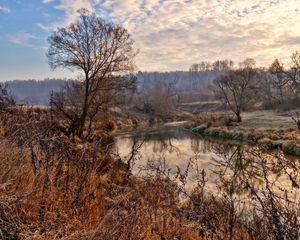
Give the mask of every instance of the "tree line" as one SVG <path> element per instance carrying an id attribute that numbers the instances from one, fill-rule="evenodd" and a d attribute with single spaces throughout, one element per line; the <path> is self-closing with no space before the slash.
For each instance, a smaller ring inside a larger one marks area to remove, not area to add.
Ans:
<path id="1" fill-rule="evenodd" d="M 192 72 L 197 72 L 216 71 L 225 71 L 230 69 L 233 68 L 234 64 L 234 62 L 233 61 L 229 59 L 224 59 L 226 60 L 217 60 L 213 62 L 203 61 L 199 63 L 195 63 L 190 66 L 189 71 Z"/>

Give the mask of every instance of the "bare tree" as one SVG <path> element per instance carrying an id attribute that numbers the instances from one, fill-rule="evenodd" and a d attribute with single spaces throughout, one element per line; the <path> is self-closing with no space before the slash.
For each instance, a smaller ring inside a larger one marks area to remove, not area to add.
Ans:
<path id="1" fill-rule="evenodd" d="M 231 60 L 226 59 L 224 60 L 218 60 L 213 63 L 212 64 L 212 69 L 215 71 L 226 71 L 232 69 L 234 65 L 234 62 Z"/>
<path id="2" fill-rule="evenodd" d="M 189 69 L 190 72 L 198 72 L 202 70 L 201 65 L 201 64 L 194 63 L 196 64 L 192 64 Z"/>
<path id="3" fill-rule="evenodd" d="M 230 109 L 236 115 L 238 123 L 242 121 L 241 112 L 245 108 L 246 104 L 250 102 L 253 98 L 253 94 L 256 92 L 255 81 L 257 78 L 258 74 L 254 64 L 255 64 L 253 59 L 247 59 L 240 64 L 240 68 L 236 70 L 229 70 L 224 74 L 214 80 L 214 86 L 215 86 L 214 90 L 216 95 L 228 105 Z"/>
<path id="4" fill-rule="evenodd" d="M 286 69 L 284 66 L 278 59 L 275 59 L 269 69 L 274 85 L 274 91 L 279 93 L 279 104 L 285 104 L 284 106 L 288 108 L 292 119 L 296 124 L 298 129 L 300 130 L 300 119 L 298 110 L 291 111 L 290 108 L 297 108 L 300 102 L 300 52 L 297 51 L 292 54 L 289 66 Z"/>
<path id="5" fill-rule="evenodd" d="M 300 85 L 300 51 L 296 51 L 292 54 L 291 58 L 290 69 L 287 73 L 288 77 L 291 84 L 291 89 L 289 89 L 293 92 L 294 96 L 294 101 L 297 103 L 299 103 Z"/>
<path id="6" fill-rule="evenodd" d="M 284 102 L 284 89 L 287 85 L 289 82 L 286 72 L 282 63 L 280 63 L 278 59 L 275 59 L 274 61 L 269 68 L 269 72 L 271 73 L 272 79 L 273 84 L 275 88 L 275 90 L 279 91 L 279 102 L 282 103 Z"/>
<path id="7" fill-rule="evenodd" d="M 288 67 L 289 68 L 285 68 L 283 64 L 278 61 L 280 60 L 276 59 L 275 59 L 271 66 L 270 65 L 269 71 L 273 77 L 274 87 L 279 91 L 280 97 L 280 102 L 282 103 L 286 100 L 291 100 L 290 102 L 296 104 L 294 103 L 298 104 L 300 99 L 299 100 L 300 90 L 300 52 L 298 51 L 297 51 L 293 53 L 291 57 L 291 61 Z"/>
<path id="8" fill-rule="evenodd" d="M 153 116 L 157 116 L 163 118 L 169 117 L 177 108 L 180 100 L 178 90 L 177 92 L 178 76 L 175 74 L 173 78 L 165 79 L 161 79 L 157 80 L 152 88 L 148 89 L 144 89 L 137 95 L 136 104 L 137 109 L 141 110 L 145 113 L 150 114 Z"/>
<path id="9" fill-rule="evenodd" d="M 196 63 L 191 65 L 189 69 L 190 72 L 197 72 L 216 71 L 225 71 L 233 68 L 234 67 L 234 63 L 233 61 L 229 59 L 224 59 L 226 60 L 218 60 L 212 63 L 203 61 L 200 63 Z"/>
<path id="10" fill-rule="evenodd" d="M 68 132 L 82 137 L 87 121 L 91 124 L 103 105 L 103 100 L 109 96 L 112 91 L 119 90 L 132 84 L 134 81 L 123 81 L 129 78 L 123 77 L 134 69 L 134 65 L 133 60 L 136 53 L 133 49 L 133 41 L 126 29 L 116 24 L 107 22 L 84 9 L 82 9 L 78 20 L 67 27 L 60 28 L 51 35 L 48 40 L 50 45 L 47 54 L 50 66 L 54 69 L 58 67 L 62 67 L 81 71 L 82 75 L 82 80 L 68 85 L 61 93 L 53 94 L 51 101 L 52 106 L 68 121 L 69 125 Z"/>

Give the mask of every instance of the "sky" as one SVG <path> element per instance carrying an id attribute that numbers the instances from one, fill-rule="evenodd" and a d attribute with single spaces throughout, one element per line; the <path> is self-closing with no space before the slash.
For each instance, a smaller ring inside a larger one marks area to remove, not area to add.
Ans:
<path id="1" fill-rule="evenodd" d="M 118 23 L 127 28 L 135 41 L 135 48 L 140 51 L 135 60 L 138 71 L 162 71 L 187 70 L 191 64 L 203 61 L 212 61 L 229 58 L 237 63 L 248 57 L 254 58 L 259 66 L 267 66 L 276 58 L 287 63 L 292 52 L 300 48 L 300 0 L 0 0 L 0 81 L 19 79 L 41 79 L 49 77 L 64 78 L 74 77 L 77 73 L 62 69 L 53 71 L 49 68 L 45 54 L 48 48 L 47 37 L 58 27 L 63 27 L 75 21 L 78 15 L 77 10 L 81 8 L 86 8 L 104 19 Z"/>

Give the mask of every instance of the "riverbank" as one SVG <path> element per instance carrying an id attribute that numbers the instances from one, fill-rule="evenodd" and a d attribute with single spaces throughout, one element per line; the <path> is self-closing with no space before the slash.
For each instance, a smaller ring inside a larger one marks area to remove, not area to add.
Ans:
<path id="1" fill-rule="evenodd" d="M 168 124 L 175 125 L 180 124 L 191 121 L 196 117 L 191 113 L 186 111 L 180 110 L 175 111 L 169 115 L 161 115 L 149 114 L 143 113 L 131 107 L 125 109 L 121 109 L 116 107 L 110 109 L 108 119 L 110 125 L 112 129 L 119 131 L 128 131 L 133 130 L 137 128 L 151 128 L 154 126 Z"/>
<path id="2" fill-rule="evenodd" d="M 184 112 L 179 112 L 174 114 L 173 118 L 167 119 L 154 118 L 149 115 L 144 115 L 133 113 L 126 116 L 123 114 L 113 114 L 112 123 L 116 132 L 133 131 L 136 129 L 151 129 L 157 125 L 161 126 L 175 123 L 176 126 L 178 122 L 185 124 L 181 126 L 193 133 L 198 134 L 204 137 L 216 138 L 222 140 L 230 140 L 250 143 L 251 144 L 257 144 L 269 150 L 280 149 L 286 154 L 296 156 L 300 156 L 300 133 L 297 129 L 293 121 L 287 112 L 280 112 L 264 110 L 265 111 L 259 111 L 247 112 L 242 114 L 243 122 L 240 123 L 234 122 L 233 117 L 227 112 L 204 113 L 196 117 L 195 115 L 187 114 Z"/>
<path id="3" fill-rule="evenodd" d="M 219 138 L 219 139 L 240 141 L 254 144 L 258 144 L 270 150 L 275 149 L 281 149 L 284 153 L 289 155 L 300 156 L 300 135 L 289 116 L 285 113 L 279 113 L 272 111 L 254 111 L 256 112 L 244 113 L 243 116 L 243 123 L 233 123 L 227 126 L 217 126 L 210 123 L 209 122 L 201 123 L 201 121 L 195 122 L 185 127 L 187 130 L 205 137 Z"/>

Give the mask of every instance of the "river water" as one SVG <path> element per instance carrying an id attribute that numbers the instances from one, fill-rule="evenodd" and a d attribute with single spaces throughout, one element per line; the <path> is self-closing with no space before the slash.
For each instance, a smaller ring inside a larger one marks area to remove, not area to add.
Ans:
<path id="1" fill-rule="evenodd" d="M 255 192 L 260 193 L 271 187 L 274 192 L 278 193 L 282 196 L 288 194 L 294 197 L 298 192 L 300 184 L 300 159 L 286 156 L 280 151 L 274 151 L 270 152 L 256 146 L 247 145 L 236 142 L 223 141 L 214 139 L 205 139 L 198 135 L 192 134 L 180 126 L 175 126 L 171 124 L 154 127 L 146 130 L 137 130 L 129 132 L 118 133 L 115 138 L 115 151 L 126 163 L 132 154 L 134 149 L 134 160 L 130 163 L 134 174 L 138 174 L 142 175 L 150 169 L 159 169 L 170 174 L 175 175 L 179 173 L 183 174 L 188 171 L 187 184 L 190 189 L 195 185 L 200 173 L 205 172 L 206 189 L 216 194 L 224 191 L 248 197 Z M 135 142 L 136 149 L 133 148 Z"/>

